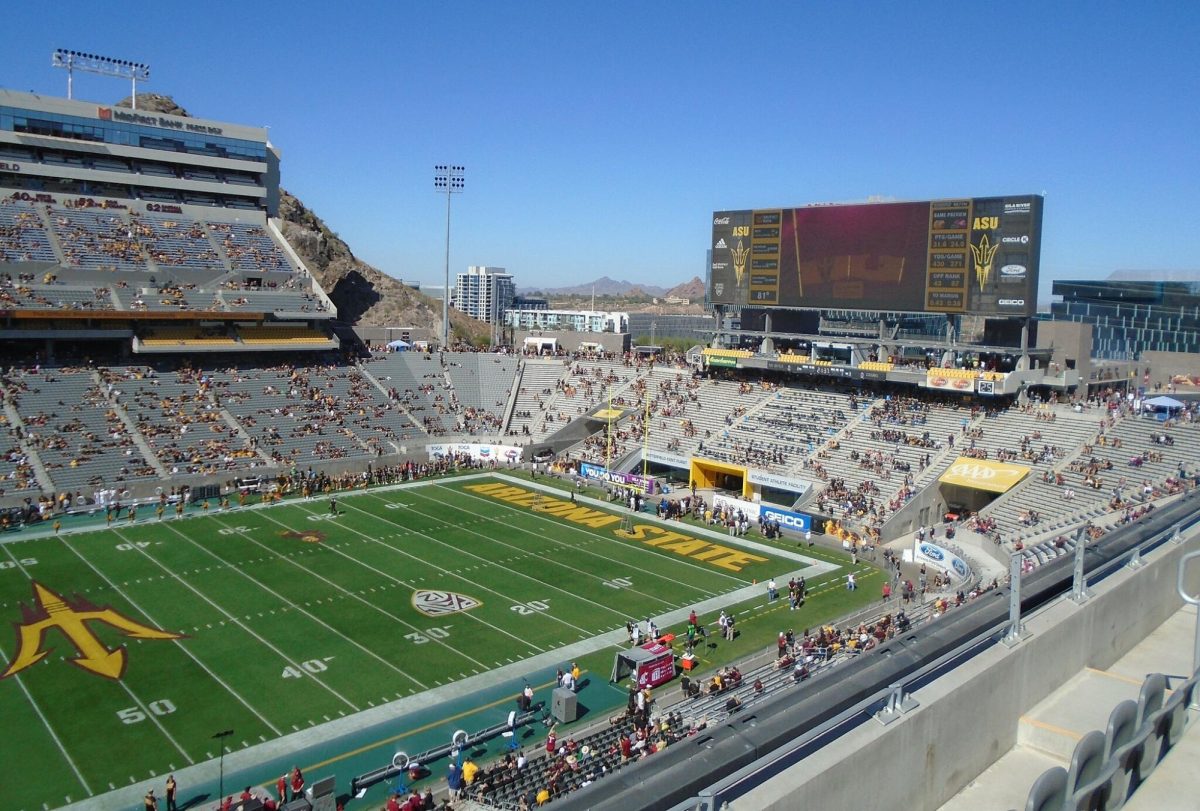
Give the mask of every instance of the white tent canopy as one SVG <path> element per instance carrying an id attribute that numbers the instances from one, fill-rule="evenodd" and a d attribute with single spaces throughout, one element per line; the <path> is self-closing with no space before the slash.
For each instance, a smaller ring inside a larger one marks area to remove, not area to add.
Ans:
<path id="1" fill-rule="evenodd" d="M 1168 396 L 1160 396 L 1144 401 L 1144 405 L 1152 408 L 1179 409 L 1184 408 L 1184 403 Z"/>
<path id="2" fill-rule="evenodd" d="M 537 337 L 529 336 L 524 338 L 524 348 L 528 350 L 532 349 L 539 352 L 549 352 L 554 353 L 557 349 L 557 342 L 555 338 Z"/>

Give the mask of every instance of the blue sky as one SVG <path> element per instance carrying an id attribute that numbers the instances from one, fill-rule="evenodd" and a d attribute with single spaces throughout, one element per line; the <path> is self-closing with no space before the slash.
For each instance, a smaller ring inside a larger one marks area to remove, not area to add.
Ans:
<path id="1" fill-rule="evenodd" d="M 444 259 L 444 201 L 432 188 L 432 165 L 449 161 L 467 166 L 467 191 L 453 200 L 451 271 L 477 263 L 508 267 L 522 287 L 581 283 L 602 275 L 670 286 L 703 273 L 713 210 L 885 198 L 908 199 L 1046 192 L 1041 297 L 1052 278 L 1097 278 L 1117 269 L 1196 270 L 1196 206 L 1200 167 L 1200 3 L 575 3 L 179 3 L 60 3 L 48 8 L 31 2 L 5 7 L 0 85 L 65 96 L 66 73 L 49 67 L 50 52 L 59 47 L 148 62 L 154 71 L 147 89 L 172 95 L 195 116 L 266 126 L 283 154 L 283 180 L 366 260 L 397 277 L 440 284 Z M 128 93 L 118 79 L 76 78 L 76 98 L 112 103 Z"/>

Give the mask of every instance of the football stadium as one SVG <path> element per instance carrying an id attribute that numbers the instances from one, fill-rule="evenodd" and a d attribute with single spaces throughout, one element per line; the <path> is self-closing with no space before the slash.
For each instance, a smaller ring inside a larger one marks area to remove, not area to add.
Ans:
<path id="1" fill-rule="evenodd" d="M 152 790 L 185 808 L 313 809 L 399 807 L 684 809 L 891 808 L 906 796 L 919 808 L 1147 808 L 1196 751 L 1195 611 L 1200 427 L 1198 401 L 1137 362 L 1093 367 L 1089 324 L 1036 314 L 1044 199 L 1034 194 L 699 212 L 712 220 L 707 300 L 714 318 L 687 351 L 576 349 L 550 339 L 480 350 L 460 342 L 370 341 L 347 323 L 281 222 L 280 155 L 263 128 L 0 89 L 0 381 L 7 445 L 0 464 L 0 711 L 6 721 L 0 806 L 19 810 L 134 808 Z"/>

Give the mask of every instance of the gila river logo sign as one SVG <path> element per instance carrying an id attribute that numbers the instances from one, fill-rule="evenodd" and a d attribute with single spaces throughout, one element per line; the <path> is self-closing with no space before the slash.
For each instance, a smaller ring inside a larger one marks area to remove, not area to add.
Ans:
<path id="1" fill-rule="evenodd" d="M 185 635 L 165 631 L 142 624 L 121 614 L 111 607 L 98 607 L 78 596 L 71 602 L 36 581 L 32 583 L 35 601 L 32 607 L 22 604 L 23 623 L 14 623 L 18 638 L 18 650 L 0 679 L 12 676 L 42 660 L 51 650 L 42 649 L 46 633 L 57 628 L 72 644 L 80 655 L 67 661 L 91 673 L 118 681 L 125 671 L 127 660 L 125 646 L 110 651 L 88 626 L 89 622 L 106 624 L 135 639 L 161 640 L 179 639 Z"/>
<path id="2" fill-rule="evenodd" d="M 438 617 L 450 614 L 468 611 L 481 605 L 481 601 L 468 596 L 448 591 L 418 590 L 413 593 L 412 604 L 417 611 L 429 617 Z"/>

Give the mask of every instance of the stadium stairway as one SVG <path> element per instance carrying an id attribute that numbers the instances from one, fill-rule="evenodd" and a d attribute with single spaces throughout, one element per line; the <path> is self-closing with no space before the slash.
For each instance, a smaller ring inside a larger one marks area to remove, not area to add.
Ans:
<path id="1" fill-rule="evenodd" d="M 546 423 L 547 406 L 565 372 L 565 368 L 561 360 L 546 360 L 526 358 L 521 361 L 519 377 L 516 387 L 516 398 L 510 411 L 511 415 L 506 425 L 506 434 L 524 436 L 524 429 L 528 429 L 530 437 L 535 441 L 542 439 L 548 434 Z"/>
<path id="2" fill-rule="evenodd" d="M 4 392 L 4 412 L 9 426 L 17 432 L 19 446 L 34 471 L 39 488 L 46 493 L 55 493 L 55 487 L 45 466 L 34 448 L 26 440 L 26 427 L 18 412 L 11 402 L 5 390 L 0 385 L 0 392 Z"/>
<path id="3" fill-rule="evenodd" d="M 274 464 L 270 457 L 262 448 L 255 445 L 254 444 L 251 436 L 244 426 L 234 416 L 230 411 L 222 406 L 219 409 L 219 413 L 222 419 L 243 442 L 243 446 L 247 448 L 254 447 L 256 456 L 265 465 L 270 466 Z"/>
<path id="4" fill-rule="evenodd" d="M 1052 766 L 1069 767 L 1076 744 L 1091 730 L 1105 730 L 1111 710 L 1123 700 L 1137 700 L 1142 683 L 1149 673 L 1167 673 L 1170 687 L 1178 683 L 1177 677 L 1192 673 L 1192 646 L 1187 643 L 1197 624 L 1196 607 L 1184 605 L 1120 659 L 1107 668 L 1085 668 L 1020 718 L 1016 745 L 942 807 L 939 811 L 1006 811 L 1025 807 L 1026 798 L 1036 778 Z M 1195 767 L 1200 761 L 1200 726 L 1194 723 L 1200 714 L 1190 711 L 1192 721 L 1181 742 L 1168 752 L 1161 764 L 1136 791 L 1124 807 L 1133 811 L 1193 811 L 1197 807 Z"/>
<path id="5" fill-rule="evenodd" d="M 355 366 L 368 382 L 375 387 L 392 406 L 406 416 L 420 432 L 428 436 L 428 431 L 421 421 L 417 419 L 408 411 L 403 402 L 396 400 L 394 401 L 389 398 L 387 388 L 370 372 L 366 365 L 361 362 L 356 362 Z"/>
<path id="6" fill-rule="evenodd" d="M 37 214 L 43 224 L 44 231 L 54 252 L 56 259 L 59 263 L 65 263 L 65 254 L 62 243 L 58 235 L 51 218 L 49 205 L 36 205 L 32 208 Z"/>
<path id="7" fill-rule="evenodd" d="M 168 472 L 161 461 L 148 444 L 144 436 L 139 430 L 136 422 L 113 393 L 107 393 L 106 398 L 110 406 L 125 427 L 129 436 L 143 456 L 154 469 L 159 476 L 165 479 L 169 477 Z M 106 386 L 98 371 L 93 371 L 90 376 L 101 391 L 107 391 Z M 118 391 L 114 387 L 113 392 Z"/>

